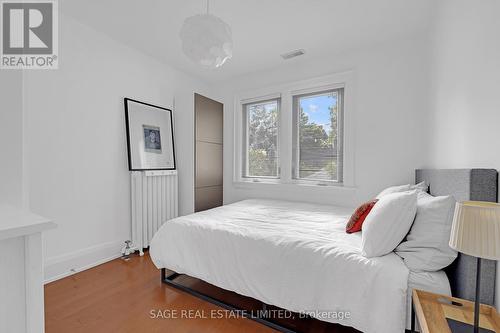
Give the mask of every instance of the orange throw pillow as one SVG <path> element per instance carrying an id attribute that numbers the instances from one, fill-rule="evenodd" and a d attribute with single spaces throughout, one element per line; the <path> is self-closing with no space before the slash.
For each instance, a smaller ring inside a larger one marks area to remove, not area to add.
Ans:
<path id="1" fill-rule="evenodd" d="M 346 233 L 352 233 L 357 232 L 362 230 L 362 225 L 367 216 L 374 206 L 378 199 L 374 199 L 364 203 L 356 209 L 350 218 L 346 226 Z"/>

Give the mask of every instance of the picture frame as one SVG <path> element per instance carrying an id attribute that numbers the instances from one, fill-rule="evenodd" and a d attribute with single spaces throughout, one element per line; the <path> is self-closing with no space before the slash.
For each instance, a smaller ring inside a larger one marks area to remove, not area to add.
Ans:
<path id="1" fill-rule="evenodd" d="M 124 98 L 127 142 L 128 162 L 129 171 L 164 170 L 176 170 L 175 149 L 173 127 L 173 115 L 170 109 L 128 98 Z"/>

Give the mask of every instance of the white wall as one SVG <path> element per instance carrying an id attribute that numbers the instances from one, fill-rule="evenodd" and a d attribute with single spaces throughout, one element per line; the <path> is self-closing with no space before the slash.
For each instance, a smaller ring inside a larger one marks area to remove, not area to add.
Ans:
<path id="1" fill-rule="evenodd" d="M 24 89 L 29 185 L 29 200 L 32 211 L 53 219 L 58 224 L 58 228 L 46 233 L 47 278 L 65 274 L 72 268 L 81 268 L 118 255 L 123 241 L 130 238 L 130 206 L 129 177 L 126 152 L 126 141 L 123 97 L 128 97 L 171 108 L 175 101 L 174 115 L 176 148 L 179 173 L 180 213 L 185 214 L 193 211 L 194 203 L 193 187 L 194 171 L 192 162 L 194 149 L 193 114 L 194 92 L 208 94 L 206 85 L 168 66 L 113 40 L 62 13 L 60 27 L 60 69 L 51 71 L 25 71 Z"/>
<path id="2" fill-rule="evenodd" d="M 23 203 L 23 132 L 22 93 L 22 72 L 15 70 L 2 70 L 0 74 L 0 99 L 1 103 L 0 114 L 0 151 L 2 155 L 0 166 L 0 204 L 8 204 L 20 207 Z"/>
<path id="3" fill-rule="evenodd" d="M 500 28 L 500 2 L 495 0 L 474 1 L 468 0 L 442 0 L 436 11 L 435 24 L 432 34 L 434 36 L 431 72 L 432 80 L 431 118 L 429 124 L 431 125 L 429 150 L 431 157 L 429 166 L 442 168 L 481 167 L 500 169 L 500 40 L 499 36 Z M 497 276 L 496 304 L 500 306 L 500 272 Z"/>
<path id="4" fill-rule="evenodd" d="M 46 234 L 47 278 L 67 273 L 69 269 L 83 267 L 116 255 L 122 241 L 129 238 L 129 189 L 122 99 L 126 96 L 168 107 L 174 106 L 176 150 L 179 174 L 180 214 L 192 213 L 194 204 L 194 142 L 193 93 L 198 92 L 225 103 L 224 156 L 225 203 L 251 197 L 266 197 L 354 205 L 371 197 L 385 186 L 413 181 L 413 169 L 421 167 L 492 167 L 500 169 L 500 155 L 492 151 L 500 141 L 498 126 L 500 119 L 500 22 L 496 17 L 500 7 L 498 1 L 442 0 L 436 11 L 431 57 L 427 37 L 421 36 L 370 47 L 327 58 L 307 61 L 295 60 L 278 68 L 248 75 L 211 87 L 81 24 L 61 13 L 60 46 L 60 69 L 53 71 L 25 71 L 24 91 L 20 72 L 2 71 L 0 78 L 2 105 L 0 116 L 0 149 L 9 159 L 2 159 L 0 200 L 18 204 L 23 202 L 23 187 L 31 209 L 35 212 L 54 219 L 60 227 Z M 355 189 L 254 184 L 239 188 L 233 184 L 233 107 L 235 94 L 264 87 L 353 69 L 355 74 Z M 500 291 L 496 302 L 500 305 Z M 22 97 L 24 92 L 24 119 Z"/>
<path id="5" fill-rule="evenodd" d="M 220 92 L 224 92 L 223 101 L 225 105 L 225 137 L 224 163 L 225 203 L 252 197 L 262 197 L 330 203 L 353 206 L 362 201 L 371 198 L 380 190 L 388 185 L 412 182 L 414 178 L 414 169 L 423 166 L 425 158 L 427 122 L 426 122 L 428 71 L 427 37 L 422 35 L 405 40 L 371 47 L 323 59 L 312 59 L 305 61 L 293 60 L 280 68 L 241 77 L 222 84 L 217 87 Z M 282 83 L 321 76 L 348 70 L 354 70 L 354 110 L 345 110 L 354 113 L 355 179 L 356 189 L 329 187 L 286 185 L 249 184 L 242 187 L 233 183 L 233 112 L 234 98 L 236 94 Z"/>

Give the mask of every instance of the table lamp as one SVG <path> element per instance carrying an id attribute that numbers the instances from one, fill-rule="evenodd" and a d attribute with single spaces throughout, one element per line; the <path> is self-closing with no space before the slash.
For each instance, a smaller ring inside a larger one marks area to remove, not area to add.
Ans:
<path id="1" fill-rule="evenodd" d="M 456 205 L 449 243 L 450 247 L 460 252 L 477 258 L 476 285 L 474 316 L 474 333 L 480 332 L 479 324 L 480 290 L 481 259 L 500 260 L 500 204 L 491 202 L 469 201 L 456 203 Z"/>

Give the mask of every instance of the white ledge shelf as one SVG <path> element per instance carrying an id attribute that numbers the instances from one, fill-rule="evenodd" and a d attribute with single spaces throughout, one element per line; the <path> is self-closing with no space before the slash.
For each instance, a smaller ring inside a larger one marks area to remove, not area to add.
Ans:
<path id="1" fill-rule="evenodd" d="M 42 234 L 45 230 L 55 228 L 56 224 L 45 218 L 20 209 L 5 205 L 0 205 L 0 328 L 0 332 L 39 333 L 44 333 L 44 299 L 43 276 L 43 257 Z"/>
<path id="2" fill-rule="evenodd" d="M 0 240 L 1 240 L 34 234 L 50 229 L 55 228 L 56 224 L 52 222 L 48 219 L 35 214 L 23 211 L 10 206 L 0 206 Z"/>

